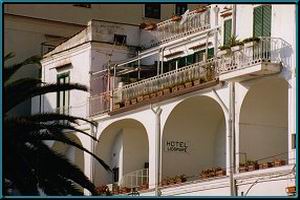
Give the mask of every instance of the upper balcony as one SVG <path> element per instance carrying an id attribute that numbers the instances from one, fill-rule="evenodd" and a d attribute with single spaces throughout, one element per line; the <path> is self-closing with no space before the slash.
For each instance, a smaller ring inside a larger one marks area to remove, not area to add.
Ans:
<path id="1" fill-rule="evenodd" d="M 126 85 L 121 85 L 108 92 L 97 95 L 90 98 L 90 115 L 93 115 L 105 112 L 112 114 L 128 111 L 147 104 L 161 101 L 201 89 L 217 86 L 219 82 L 232 80 L 241 81 L 256 77 L 279 73 L 282 69 L 289 62 L 290 56 L 290 45 L 280 38 L 268 38 L 260 38 L 258 42 L 233 47 L 225 51 L 219 51 L 215 57 L 210 59 L 206 59 L 180 68 L 146 78 Z"/>
<path id="2" fill-rule="evenodd" d="M 170 19 L 161 22 L 156 24 L 152 23 L 146 24 L 145 23 L 143 28 L 147 31 L 147 35 L 152 37 L 150 39 L 148 38 L 145 39 L 145 44 L 141 44 L 144 48 L 148 48 L 160 45 L 174 40 L 179 39 L 197 32 L 209 29 L 210 27 L 210 12 L 209 7 L 202 7 L 197 9 L 182 15 L 183 16 L 174 16 Z"/>
<path id="3" fill-rule="evenodd" d="M 290 49 L 290 45 L 282 39 L 278 38 L 262 37 L 255 41 L 251 41 L 239 46 L 235 46 L 224 50 L 219 52 L 218 66 L 218 70 L 219 76 L 220 81 L 227 81 L 231 80 L 240 81 L 250 79 L 261 76 L 266 75 L 278 73 L 280 72 L 284 64 L 288 63 Z"/>

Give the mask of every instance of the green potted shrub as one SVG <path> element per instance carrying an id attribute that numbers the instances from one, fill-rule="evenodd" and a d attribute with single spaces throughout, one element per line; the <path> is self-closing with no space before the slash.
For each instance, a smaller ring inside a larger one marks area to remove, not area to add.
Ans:
<path id="1" fill-rule="evenodd" d="M 254 37 L 250 37 L 243 40 L 243 42 L 245 47 L 247 48 L 255 46 L 260 40 L 260 38 Z"/>
<path id="2" fill-rule="evenodd" d="M 231 51 L 230 46 L 226 45 L 222 46 L 220 46 L 219 48 L 220 52 L 219 50 L 217 54 L 219 56 L 229 55 Z"/>
<path id="3" fill-rule="evenodd" d="M 232 36 L 231 35 L 230 42 L 231 51 L 233 52 L 241 50 L 242 46 L 243 46 L 243 42 L 242 42 L 239 40 L 238 40 L 236 35 Z"/>
<path id="4" fill-rule="evenodd" d="M 257 161 L 247 160 L 245 164 L 247 165 L 248 169 L 248 171 L 253 171 L 259 169 L 259 167 Z"/>

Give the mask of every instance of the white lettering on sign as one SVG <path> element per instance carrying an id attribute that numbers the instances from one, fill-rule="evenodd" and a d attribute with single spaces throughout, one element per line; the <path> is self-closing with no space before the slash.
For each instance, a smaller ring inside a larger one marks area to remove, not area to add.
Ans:
<path id="1" fill-rule="evenodd" d="M 174 152 L 182 152 L 186 153 L 189 152 L 190 142 L 188 141 L 165 141 L 164 145 L 164 149 L 165 151 Z"/>

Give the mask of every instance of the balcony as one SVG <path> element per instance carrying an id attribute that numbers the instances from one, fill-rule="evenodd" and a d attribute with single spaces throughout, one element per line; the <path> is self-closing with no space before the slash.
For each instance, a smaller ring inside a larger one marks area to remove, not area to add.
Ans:
<path id="1" fill-rule="evenodd" d="M 151 30 L 152 34 L 154 38 L 149 45 L 143 45 L 147 48 L 153 47 L 187 36 L 200 31 L 206 30 L 210 28 L 210 18 L 209 14 L 210 14 L 209 8 L 204 7 L 190 12 L 185 16 L 177 16 L 167 20 L 161 22 L 155 25 L 152 25 L 150 29 L 146 27 L 146 30 Z"/>
<path id="2" fill-rule="evenodd" d="M 136 82 L 117 88 L 113 92 L 113 96 L 112 100 L 113 106 L 111 114 L 114 114 L 145 105 L 150 103 L 158 102 L 170 98 L 201 89 L 217 85 L 218 81 L 216 75 L 216 63 L 214 59 L 209 60 L 200 62 L 190 65 L 162 74 Z"/>
<path id="3" fill-rule="evenodd" d="M 230 80 L 241 81 L 254 78 L 261 76 L 279 73 L 282 68 L 282 61 L 287 58 L 283 55 L 289 47 L 288 43 L 283 40 L 279 38 L 260 38 L 259 42 L 253 42 L 249 44 L 245 44 L 244 46 L 237 46 L 228 50 L 225 54 L 220 56 L 218 60 L 218 64 L 219 76 L 220 81 L 228 81 Z"/>
<path id="4" fill-rule="evenodd" d="M 90 116 L 103 113 L 115 114 L 137 108 L 151 103 L 155 103 L 161 101 L 191 92 L 198 90 L 215 86 L 221 81 L 231 81 L 229 80 L 241 81 L 261 76 L 280 73 L 284 66 L 289 65 L 291 56 L 291 46 L 281 38 L 268 38 L 260 38 L 259 42 L 253 44 L 252 46 L 248 44 L 232 48 L 225 54 L 220 55 L 220 51 L 215 58 L 193 64 L 155 76 L 148 78 L 126 85 L 116 88 L 112 91 L 95 95 L 90 98 Z"/>

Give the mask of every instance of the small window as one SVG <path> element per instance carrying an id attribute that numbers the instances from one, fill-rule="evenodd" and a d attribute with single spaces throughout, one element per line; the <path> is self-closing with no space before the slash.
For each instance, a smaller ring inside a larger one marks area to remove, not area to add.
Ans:
<path id="1" fill-rule="evenodd" d="M 114 182 L 118 182 L 119 180 L 119 169 L 120 168 L 117 167 L 113 168 L 112 172 L 113 170 L 113 180 Z"/>
<path id="2" fill-rule="evenodd" d="M 296 149 L 296 134 L 292 134 L 292 149 Z"/>
<path id="3" fill-rule="evenodd" d="M 126 45 L 126 41 L 127 37 L 126 35 L 121 35 L 115 34 L 114 37 L 114 43 L 117 45 Z"/>
<path id="4" fill-rule="evenodd" d="M 161 5 L 159 4 L 145 4 L 145 17 L 151 18 L 160 19 L 161 11 Z"/>
<path id="5" fill-rule="evenodd" d="M 177 15 L 181 15 L 185 13 L 187 9 L 187 4 L 176 4 L 175 9 L 175 14 Z"/>
<path id="6" fill-rule="evenodd" d="M 73 6 L 87 8 L 91 8 L 91 4 L 73 4 Z"/>

